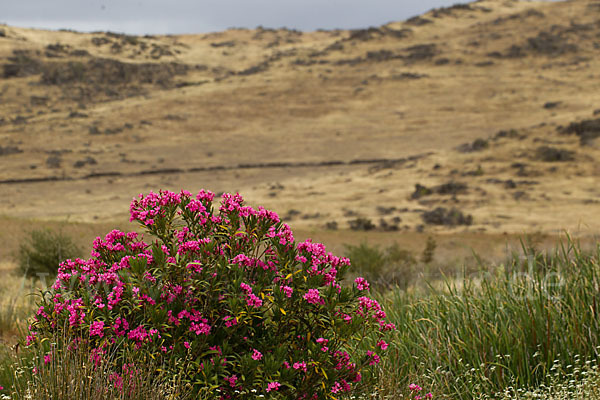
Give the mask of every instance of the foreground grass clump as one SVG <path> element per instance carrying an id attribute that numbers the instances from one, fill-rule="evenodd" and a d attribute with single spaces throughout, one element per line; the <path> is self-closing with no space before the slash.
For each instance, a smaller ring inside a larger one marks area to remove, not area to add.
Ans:
<path id="1" fill-rule="evenodd" d="M 461 281 L 447 281 L 446 288 L 436 289 L 432 286 L 427 294 L 396 290 L 381 295 L 381 300 L 386 306 L 389 317 L 397 326 L 389 351 L 389 358 L 383 366 L 380 385 L 387 387 L 388 394 L 405 384 L 410 377 L 419 377 L 433 385 L 438 398 L 470 399 L 484 394 L 491 398 L 502 398 L 506 388 L 536 388 L 556 382 L 553 365 L 571 365 L 576 355 L 584 361 L 597 360 L 600 350 L 600 319 L 598 315 L 600 304 L 600 247 L 594 254 L 586 254 L 577 246 L 570 242 L 559 250 L 549 255 L 526 251 L 524 257 L 516 258 L 507 265 L 487 270 L 475 276 L 466 277 Z"/>
<path id="2" fill-rule="evenodd" d="M 5 390 L 11 389 L 12 395 L 9 399 L 64 400 L 87 400 L 120 399 L 134 400 L 193 399 L 189 391 L 174 377 L 168 375 L 154 359 L 149 359 L 143 354 L 129 353 L 120 355 L 122 366 L 120 373 L 115 373 L 113 367 L 117 353 L 104 354 L 105 362 L 97 364 L 90 360 L 90 355 L 93 350 L 89 348 L 89 343 L 81 341 L 77 347 L 72 345 L 73 338 L 57 336 L 49 339 L 46 345 L 35 348 L 21 350 L 18 355 L 14 352 L 0 351 L 0 382 L 11 382 L 13 386 Z M 0 399 L 4 399 L 0 389 Z"/>
<path id="3" fill-rule="evenodd" d="M 34 279 L 28 279 L 11 271 L 0 270 L 0 301 L 0 346 L 2 338 L 9 338 L 18 336 L 21 330 L 27 326 L 27 321 L 35 309 L 36 301 L 35 297 L 28 294 L 38 290 L 42 287 L 41 283 Z"/>
<path id="4" fill-rule="evenodd" d="M 164 192 L 142 195 L 131 203 L 131 220 L 139 222 L 146 230 L 148 237 L 116 231 L 95 240 L 91 259 L 67 260 L 61 264 L 56 282 L 43 297 L 26 342 L 44 353 L 43 358 L 48 361 L 72 349 L 87 348 L 90 369 L 106 369 L 115 387 L 124 379 L 124 368 L 142 369 L 152 359 L 162 372 L 177 379 L 182 390 L 190 390 L 196 398 L 271 398 L 320 399 L 357 395 L 371 390 L 372 371 L 389 345 L 384 339 L 394 328 L 379 303 L 366 296 L 370 286 L 364 278 L 357 278 L 351 288 L 339 283 L 350 266 L 349 260 L 327 253 L 324 246 L 309 240 L 296 244 L 290 228 L 281 222 L 276 214 L 260 207 L 256 210 L 244 205 L 240 195 L 225 194 L 217 212 L 213 208 L 213 193 L 201 191 L 195 199 L 189 192 Z M 139 361 L 130 368 L 128 359 L 132 353 Z M 66 342 L 56 341 L 56 337 L 69 338 Z"/>

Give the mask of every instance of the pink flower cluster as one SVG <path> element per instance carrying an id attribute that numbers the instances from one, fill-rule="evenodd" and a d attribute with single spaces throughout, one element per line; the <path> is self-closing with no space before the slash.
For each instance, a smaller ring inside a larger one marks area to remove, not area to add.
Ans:
<path id="1" fill-rule="evenodd" d="M 354 282 L 357 285 L 357 289 L 361 291 L 369 290 L 369 285 L 368 281 L 364 278 L 360 277 L 357 277 Z"/>
<path id="2" fill-rule="evenodd" d="M 145 196 L 141 194 L 137 197 L 140 199 L 134 199 L 130 206 L 130 221 L 136 220 L 141 222 L 146 225 L 151 225 L 155 223 L 154 219 L 158 217 L 165 217 L 165 206 L 180 204 L 182 195 L 189 195 L 189 192 L 176 193 L 168 191 L 161 191 L 157 194 L 152 192 Z"/>
<path id="3" fill-rule="evenodd" d="M 104 322 L 102 321 L 95 321 L 91 323 L 90 328 L 90 336 L 96 336 L 103 337 L 104 335 L 103 329 L 104 327 Z"/>
<path id="4" fill-rule="evenodd" d="M 295 362 L 292 367 L 296 370 L 300 370 L 306 373 L 307 371 L 307 366 L 306 362 L 302 361 L 303 362 Z"/>
<path id="5" fill-rule="evenodd" d="M 225 380 L 229 385 L 232 388 L 236 386 L 236 384 L 238 377 L 235 375 L 231 375 L 233 376 L 226 377 Z"/>
<path id="6" fill-rule="evenodd" d="M 273 390 L 278 391 L 281 386 L 282 385 L 278 382 L 271 382 L 267 385 L 266 392 L 269 392 Z"/>
<path id="7" fill-rule="evenodd" d="M 369 365 L 374 365 L 379 364 L 381 360 L 379 355 L 369 350 L 366 353 L 368 360 Z"/>
<path id="8" fill-rule="evenodd" d="M 379 325 L 381 330 L 385 330 L 387 331 L 395 329 L 395 325 L 390 323 L 386 323 L 386 314 L 383 310 L 380 305 L 376 300 L 364 296 L 359 298 L 359 307 L 356 312 L 362 317 L 366 317 L 371 316 Z"/>
<path id="9" fill-rule="evenodd" d="M 263 303 L 262 300 L 252 293 L 252 288 L 249 284 L 241 283 L 240 286 L 242 290 L 243 290 L 245 294 L 246 300 L 248 306 L 257 308 L 261 307 Z"/>
<path id="10" fill-rule="evenodd" d="M 308 289 L 307 293 L 302 297 L 310 304 L 324 305 L 325 303 L 324 299 L 321 297 L 318 289 Z"/>
<path id="11" fill-rule="evenodd" d="M 340 285 L 336 280 L 339 267 L 346 267 L 350 265 L 349 258 L 340 258 L 335 256 L 331 253 L 326 251 L 324 245 L 319 243 L 313 243 L 311 239 L 307 239 L 306 241 L 298 244 L 297 247 L 299 254 L 296 260 L 301 260 L 305 266 L 309 276 L 321 276 L 323 280 L 322 285 L 331 285 L 341 289 Z"/>
<path id="12" fill-rule="evenodd" d="M 418 393 L 418 392 L 422 391 L 422 387 L 416 384 L 413 383 L 409 385 L 409 390 L 412 392 Z M 431 399 L 433 398 L 433 394 L 430 392 L 423 396 L 415 394 L 414 400 Z"/>
<path id="13" fill-rule="evenodd" d="M 336 381 L 332 387 L 331 390 L 332 393 L 347 392 L 351 391 L 351 386 L 344 380 L 339 381 L 341 382 Z"/>
<path id="14" fill-rule="evenodd" d="M 284 285 L 280 286 L 280 290 L 284 293 L 287 298 L 291 298 L 291 297 L 293 293 L 293 289 L 287 285 L 283 286 Z"/>
<path id="15" fill-rule="evenodd" d="M 262 359 L 263 356 L 261 352 L 255 349 L 253 349 L 253 353 L 251 357 L 252 359 L 257 361 Z"/>
<path id="16" fill-rule="evenodd" d="M 329 341 L 329 340 L 321 337 L 321 338 L 316 339 L 316 342 L 322 346 L 320 351 L 327 352 L 329 351 L 329 347 L 328 349 L 327 345 Z"/>

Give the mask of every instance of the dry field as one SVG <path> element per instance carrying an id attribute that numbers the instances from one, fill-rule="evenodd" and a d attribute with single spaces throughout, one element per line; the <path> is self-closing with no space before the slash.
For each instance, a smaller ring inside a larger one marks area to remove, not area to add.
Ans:
<path id="1" fill-rule="evenodd" d="M 303 236 L 321 237 L 335 248 L 348 241 L 398 241 L 421 248 L 427 234 L 439 235 L 441 244 L 458 240 L 463 248 L 477 242 L 501 249 L 505 238 L 536 232 L 554 237 L 564 231 L 590 239 L 600 228 L 599 148 L 593 139 L 600 134 L 600 5 L 599 1 L 542 2 L 486 0 L 433 11 L 408 20 L 362 30 L 299 32 L 282 29 L 235 29 L 211 34 L 137 37 L 103 32 L 86 34 L 67 31 L 46 31 L 0 26 L 0 211 L 1 257 L 8 256 L 27 229 L 53 221 L 81 222 L 82 240 L 126 222 L 129 200 L 139 192 L 206 188 L 215 192 L 240 191 L 250 203 L 274 209 Z M 360 217 L 373 222 L 369 235 L 348 229 Z"/>

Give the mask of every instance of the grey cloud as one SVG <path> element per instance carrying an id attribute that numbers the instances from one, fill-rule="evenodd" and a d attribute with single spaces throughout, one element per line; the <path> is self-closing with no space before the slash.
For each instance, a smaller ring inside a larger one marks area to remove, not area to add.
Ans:
<path id="1" fill-rule="evenodd" d="M 285 27 L 303 30 L 364 27 L 380 25 L 390 21 L 401 20 L 421 13 L 431 8 L 454 4 L 457 0 L 372 0 L 368 2 L 364 0 L 261 0 L 254 1 L 238 0 L 205 1 L 183 0 L 164 1 L 152 0 L 23 0 L 13 3 L 5 0 L 0 7 L 0 17 L 3 22 L 20 26 L 44 27 L 53 29 L 66 28 L 86 31 L 107 30 L 141 34 L 146 33 L 195 33 L 221 30 L 231 27 L 244 27 L 253 28 L 259 25 L 267 27 Z"/>

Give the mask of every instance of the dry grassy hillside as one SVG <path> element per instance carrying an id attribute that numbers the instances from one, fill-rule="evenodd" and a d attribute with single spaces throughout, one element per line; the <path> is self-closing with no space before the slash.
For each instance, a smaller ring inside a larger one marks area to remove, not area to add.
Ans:
<path id="1" fill-rule="evenodd" d="M 252 204 L 264 204 L 276 211 L 294 226 L 302 229 L 347 228 L 395 231 L 519 233 L 529 231 L 553 233 L 566 229 L 579 234 L 596 233 L 600 227 L 600 166 L 600 80 L 600 1 L 537 2 L 485 0 L 433 11 L 418 17 L 365 30 L 302 32 L 279 29 L 237 29 L 202 35 L 152 36 L 44 31 L 0 26 L 0 213 L 15 218 L 65 219 L 84 221 L 125 219 L 130 198 L 140 192 L 162 189 L 240 191 Z"/>

